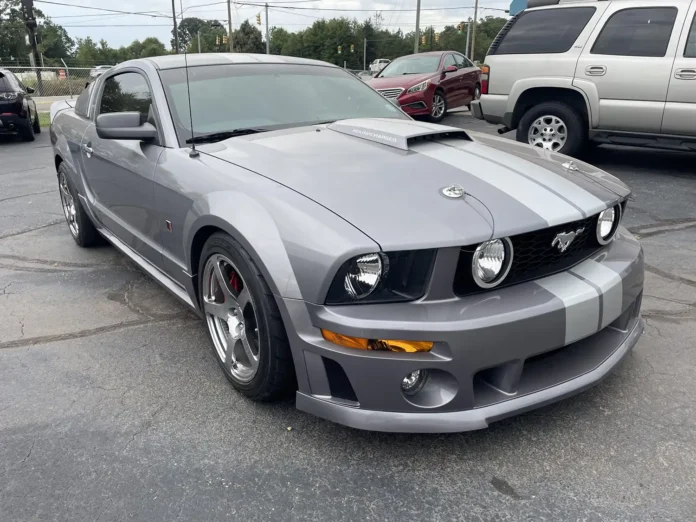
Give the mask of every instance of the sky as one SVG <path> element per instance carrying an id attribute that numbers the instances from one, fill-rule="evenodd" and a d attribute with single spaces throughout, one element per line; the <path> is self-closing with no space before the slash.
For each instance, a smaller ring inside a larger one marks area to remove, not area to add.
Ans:
<path id="1" fill-rule="evenodd" d="M 116 2 L 105 0 L 51 0 L 51 4 L 39 0 L 34 0 L 36 7 L 66 29 L 72 38 L 83 38 L 88 36 L 97 41 L 104 38 L 113 48 L 127 45 L 136 39 L 141 40 L 154 35 L 170 47 L 172 6 L 171 0 L 149 0 L 143 1 L 123 0 Z M 317 19 L 340 17 L 356 18 L 361 21 L 375 15 L 374 10 L 381 10 L 383 28 L 394 30 L 400 28 L 405 32 L 414 31 L 416 11 L 404 12 L 398 9 L 416 9 L 416 0 L 382 0 L 375 2 L 368 0 L 269 0 L 269 27 L 278 26 L 294 32 L 309 26 Z M 421 0 L 421 27 L 434 25 L 437 30 L 474 16 L 474 0 Z M 188 16 L 218 20 L 227 25 L 227 6 L 223 0 L 174 0 L 178 19 L 183 8 L 184 18 Z M 232 4 L 233 29 L 246 19 L 256 24 L 256 14 L 262 11 L 262 7 L 237 5 Z M 479 16 L 507 16 L 504 12 L 487 8 L 509 9 L 510 0 L 479 0 Z M 117 14 L 88 9 L 94 7 L 139 13 L 146 12 L 156 16 Z M 265 31 L 265 14 L 262 12 L 262 31 Z M 57 5 L 53 2 L 71 4 L 75 6 Z M 444 10 L 427 10 L 442 7 L 451 8 Z M 245 0 L 254 3 L 264 3 L 260 0 Z M 303 8 L 291 10 L 281 6 Z M 336 9 L 336 11 L 322 11 L 316 9 Z M 364 12 L 350 11 L 364 8 Z"/>

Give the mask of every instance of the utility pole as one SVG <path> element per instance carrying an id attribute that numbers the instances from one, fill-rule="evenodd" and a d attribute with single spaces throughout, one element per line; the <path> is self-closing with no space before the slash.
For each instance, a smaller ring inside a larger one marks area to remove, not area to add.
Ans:
<path id="1" fill-rule="evenodd" d="M 37 23 L 34 17 L 33 8 L 33 0 L 22 0 L 22 2 L 25 24 L 28 32 L 29 40 L 32 49 L 33 63 L 35 68 L 38 64 L 40 59 L 36 39 L 36 33 Z M 44 96 L 44 92 L 41 71 L 38 69 L 34 69 L 37 76 L 37 87 L 39 96 Z"/>
<path id="2" fill-rule="evenodd" d="M 416 20 L 415 37 L 414 50 L 414 54 L 418 54 L 418 48 L 420 36 L 419 24 L 420 22 L 420 12 L 421 0 L 417 0 Z"/>
<path id="3" fill-rule="evenodd" d="M 363 65 L 363 69 L 364 71 L 367 70 L 366 65 L 366 58 L 367 42 L 367 38 L 364 38 L 363 54 L 364 56 Z"/>
<path id="4" fill-rule="evenodd" d="M 469 46 L 470 40 L 471 20 L 470 18 L 467 24 L 467 28 L 466 45 L 466 49 L 465 53 L 466 57 L 470 59 L 471 61 L 471 56 Z"/>
<path id="5" fill-rule="evenodd" d="M 176 17 L 175 2 L 175 0 L 172 0 L 173 25 L 174 29 L 173 28 L 174 36 L 174 50 L 177 55 L 179 52 L 179 48 L 178 33 Z"/>
<path id="6" fill-rule="evenodd" d="M 197 33 L 198 51 L 198 53 L 201 53 L 201 46 L 200 33 L 200 29 Z"/>
<path id="7" fill-rule="evenodd" d="M 269 4 L 265 3 L 265 12 L 266 34 L 266 55 L 270 54 L 270 45 L 269 30 L 268 9 L 268 5 Z"/>
<path id="8" fill-rule="evenodd" d="M 434 29 L 432 25 L 431 24 L 430 31 L 430 49 L 432 52 L 433 48 L 433 33 Z"/>
<path id="9" fill-rule="evenodd" d="M 231 0 L 227 0 L 228 20 L 228 35 L 229 51 L 233 53 L 233 40 L 232 25 L 231 4 Z"/>
<path id="10" fill-rule="evenodd" d="M 477 19 L 477 15 L 478 5 L 479 1 L 477 0 L 475 2 L 474 12 L 473 29 L 471 35 L 471 54 L 470 58 L 473 62 L 475 59 L 475 36 Z"/>

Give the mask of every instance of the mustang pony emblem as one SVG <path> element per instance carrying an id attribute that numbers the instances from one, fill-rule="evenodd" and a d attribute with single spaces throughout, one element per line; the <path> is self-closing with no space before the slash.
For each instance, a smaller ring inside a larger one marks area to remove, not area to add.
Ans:
<path id="1" fill-rule="evenodd" d="M 575 231 L 558 233 L 553 240 L 551 245 L 552 247 L 557 246 L 561 253 L 565 252 L 570 245 L 578 235 L 584 231 L 584 228 L 581 228 Z"/>

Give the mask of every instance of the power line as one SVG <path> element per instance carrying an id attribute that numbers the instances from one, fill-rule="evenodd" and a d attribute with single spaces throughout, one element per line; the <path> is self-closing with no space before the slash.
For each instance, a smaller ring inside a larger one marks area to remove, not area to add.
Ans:
<path id="1" fill-rule="evenodd" d="M 328 11 L 339 12 L 383 12 L 385 9 L 349 9 L 331 8 L 309 7 L 279 6 L 274 6 L 275 9 L 294 10 Z M 459 10 L 468 9 L 473 9 L 475 6 L 457 6 L 453 7 L 421 8 L 420 12 L 427 11 Z M 264 4 L 247 2 L 234 2 L 238 5 L 264 7 Z M 389 11 L 406 12 L 416 12 L 418 9 L 397 9 Z M 483 9 L 506 12 L 508 10 L 501 8 L 483 8 L 479 7 L 479 9 Z"/>
<path id="2" fill-rule="evenodd" d="M 103 8 L 80 5 L 57 2 L 46 0 L 33 0 L 37 3 L 42 3 L 46 4 L 77 8 L 82 9 L 94 10 L 113 13 L 135 15 L 139 15 L 153 17 L 159 17 L 172 18 L 166 15 L 150 14 L 153 11 L 143 12 L 133 12 Z"/>

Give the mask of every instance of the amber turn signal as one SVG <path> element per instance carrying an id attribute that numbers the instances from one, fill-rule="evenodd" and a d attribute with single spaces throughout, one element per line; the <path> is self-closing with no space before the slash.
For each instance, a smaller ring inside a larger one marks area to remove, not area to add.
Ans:
<path id="1" fill-rule="evenodd" d="M 434 342 L 420 341 L 390 340 L 361 338 L 343 335 L 323 329 L 321 330 L 324 339 L 338 345 L 350 348 L 366 350 L 377 350 L 409 353 L 422 352 L 427 352 L 431 350 Z"/>

